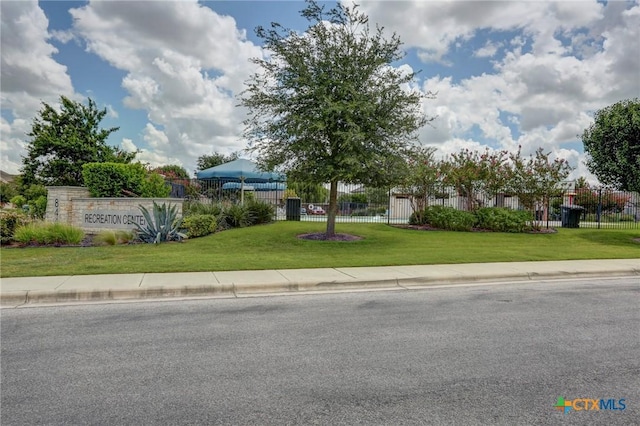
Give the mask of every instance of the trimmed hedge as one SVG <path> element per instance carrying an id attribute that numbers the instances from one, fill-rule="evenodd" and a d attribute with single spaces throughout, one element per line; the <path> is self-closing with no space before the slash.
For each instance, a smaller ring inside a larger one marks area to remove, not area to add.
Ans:
<path id="1" fill-rule="evenodd" d="M 458 210 L 452 207 L 434 206 L 429 206 L 419 214 L 413 213 L 408 222 L 413 225 L 430 225 L 439 229 L 457 231 L 470 231 L 474 228 L 478 228 L 498 232 L 525 232 L 531 229 L 530 223 L 533 219 L 531 212 L 513 210 L 506 208 L 481 208 L 472 213 Z"/>
<path id="2" fill-rule="evenodd" d="M 83 165 L 83 177 L 84 183 L 93 197 L 122 197 L 128 194 L 134 194 L 141 197 L 150 198 L 164 198 L 170 195 L 171 190 L 170 186 L 166 185 L 162 176 L 148 171 L 143 164 L 139 163 L 132 164 L 114 163 L 88 163 Z"/>
<path id="3" fill-rule="evenodd" d="M 476 227 L 498 232 L 507 232 L 518 233 L 527 231 L 531 229 L 530 222 L 534 219 L 530 211 L 523 211 L 513 210 L 506 208 L 481 208 L 474 213 L 477 219 Z"/>
<path id="4" fill-rule="evenodd" d="M 185 231 L 187 237 L 192 238 L 205 236 L 213 233 L 217 230 L 218 222 L 216 216 L 208 214 L 197 214 L 195 215 L 191 215 L 184 218 L 181 226 Z"/>

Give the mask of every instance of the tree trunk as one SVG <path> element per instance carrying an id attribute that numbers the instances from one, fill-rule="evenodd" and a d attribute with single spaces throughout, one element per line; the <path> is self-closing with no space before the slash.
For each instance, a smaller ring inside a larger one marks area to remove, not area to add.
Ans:
<path id="1" fill-rule="evenodd" d="M 329 205 L 328 212 L 326 234 L 327 238 L 334 237 L 335 235 L 335 224 L 337 213 L 337 188 L 338 184 L 337 180 L 331 180 L 330 185 Z"/>

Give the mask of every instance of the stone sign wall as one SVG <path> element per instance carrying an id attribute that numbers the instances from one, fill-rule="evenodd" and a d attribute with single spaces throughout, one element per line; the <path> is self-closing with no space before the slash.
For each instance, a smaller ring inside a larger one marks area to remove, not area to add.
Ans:
<path id="1" fill-rule="evenodd" d="M 170 198 L 91 198 L 87 189 L 82 187 L 48 187 L 47 206 L 45 221 L 67 223 L 83 229 L 86 232 L 94 233 L 104 230 L 131 230 L 136 229 L 135 223 L 145 227 L 145 220 L 139 207 L 143 206 L 152 214 L 154 201 L 158 204 L 176 205 L 179 217 L 182 213 L 182 199 Z"/>

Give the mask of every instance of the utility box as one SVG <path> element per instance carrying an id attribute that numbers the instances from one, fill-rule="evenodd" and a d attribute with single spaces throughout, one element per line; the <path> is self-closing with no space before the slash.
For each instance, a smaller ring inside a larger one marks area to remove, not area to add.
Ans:
<path id="1" fill-rule="evenodd" d="M 561 205 L 561 224 L 563 228 L 579 228 L 580 217 L 584 209 L 583 207 L 574 205 Z"/>
<path id="2" fill-rule="evenodd" d="M 301 198 L 286 198 L 286 221 L 301 221 Z"/>

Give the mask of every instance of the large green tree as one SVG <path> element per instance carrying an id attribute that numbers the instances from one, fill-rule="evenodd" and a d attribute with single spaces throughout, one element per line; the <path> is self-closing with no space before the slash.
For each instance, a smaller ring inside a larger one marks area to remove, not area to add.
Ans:
<path id="1" fill-rule="evenodd" d="M 581 134 L 585 150 L 588 154 L 587 167 L 604 184 L 613 186 L 620 190 L 635 191 L 640 191 L 640 99 L 636 98 L 618 102 L 596 112 L 593 124 Z"/>
<path id="2" fill-rule="evenodd" d="M 61 95 L 59 111 L 45 102 L 33 122 L 31 132 L 27 135 L 31 138 L 27 147 L 27 155 L 23 157 L 22 184 L 27 187 L 33 184 L 79 186 L 83 185 L 82 166 L 87 163 L 100 162 L 111 162 L 128 163 L 132 161 L 136 154 L 121 150 L 106 143 L 108 136 L 119 128 L 100 129 L 100 122 L 106 114 L 106 109 L 99 110 L 93 100 L 89 99 L 87 106 Z"/>
<path id="3" fill-rule="evenodd" d="M 250 149 L 258 155 L 258 163 L 266 170 L 279 169 L 295 180 L 313 183 L 330 183 L 329 207 L 326 233 L 328 238 L 335 235 L 338 182 L 358 183 L 382 188 L 396 180 L 406 151 L 417 138 L 417 130 L 428 121 L 421 111 L 422 92 L 410 89 L 415 74 L 391 65 L 403 58 L 400 39 L 396 34 L 386 37 L 382 28 L 370 29 L 367 15 L 358 11 L 357 6 L 349 7 L 339 4 L 327 11 L 313 1 L 309 1 L 301 13 L 310 23 L 305 33 L 299 33 L 272 22 L 270 30 L 259 26 L 255 32 L 263 41 L 269 57 L 252 59 L 261 69 L 247 82 L 247 88 L 240 96 L 240 104 L 248 109 L 245 134 L 250 141 Z"/>

